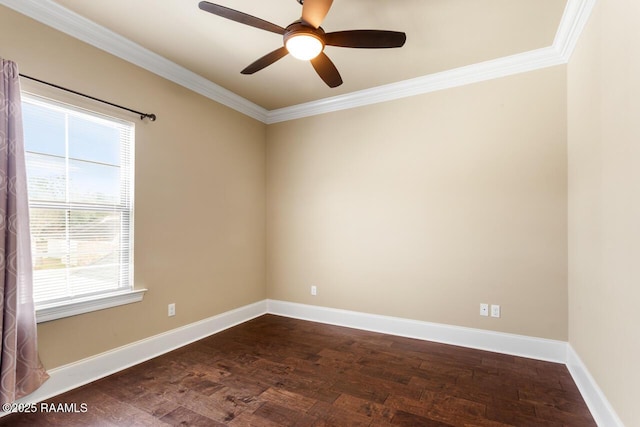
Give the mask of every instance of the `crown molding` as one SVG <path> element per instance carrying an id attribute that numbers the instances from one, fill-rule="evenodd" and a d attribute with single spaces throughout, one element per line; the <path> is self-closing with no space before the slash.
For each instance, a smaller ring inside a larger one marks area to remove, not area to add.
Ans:
<path id="1" fill-rule="evenodd" d="M 386 85 L 363 90 L 343 95 L 269 111 L 265 123 L 269 124 L 379 103 L 466 85 L 557 65 L 564 63 L 553 46 L 454 69 Z"/>
<path id="2" fill-rule="evenodd" d="M 441 72 L 382 86 L 269 111 L 265 123 L 270 124 L 336 111 L 374 104 L 466 85 L 568 63 L 579 38 L 597 0 L 568 0 L 552 46 Z"/>
<path id="3" fill-rule="evenodd" d="M 342 95 L 273 110 L 268 110 L 109 30 L 49 0 L 0 0 L 0 4 L 5 6 L 138 66 L 248 116 L 267 124 L 275 123 L 399 99 L 517 74 L 567 63 L 597 0 L 568 0 L 552 46 L 407 80 Z"/>
<path id="4" fill-rule="evenodd" d="M 596 0 L 568 0 L 557 32 L 554 40 L 553 45 L 565 63 L 568 63 L 571 56 L 576 46 L 578 41 L 596 3 Z"/>
<path id="5" fill-rule="evenodd" d="M 50 0 L 0 0 L 1 4 L 33 19 L 140 67 L 246 115 L 263 122 L 266 120 L 267 110 L 236 94 L 173 62 L 133 42 L 128 39 L 89 20 L 76 13 L 69 10 Z"/>

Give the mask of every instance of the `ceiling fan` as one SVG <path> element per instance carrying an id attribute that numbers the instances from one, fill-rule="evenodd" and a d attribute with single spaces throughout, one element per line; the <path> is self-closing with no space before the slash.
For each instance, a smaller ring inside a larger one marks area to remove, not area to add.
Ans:
<path id="1" fill-rule="evenodd" d="M 337 69 L 333 63 L 323 51 L 325 46 L 333 46 L 353 48 L 391 48 L 402 47 L 406 40 L 406 34 L 402 32 L 379 30 L 351 30 L 326 33 L 320 26 L 329 11 L 334 0 L 297 0 L 302 6 L 302 15 L 300 20 L 295 21 L 285 28 L 239 11 L 205 1 L 199 3 L 200 9 L 227 19 L 267 31 L 283 35 L 284 46 L 277 49 L 260 58 L 241 71 L 242 74 L 252 74 L 274 63 L 289 53 L 297 59 L 309 60 L 318 74 L 327 85 L 333 88 L 342 84 L 342 79 Z"/>

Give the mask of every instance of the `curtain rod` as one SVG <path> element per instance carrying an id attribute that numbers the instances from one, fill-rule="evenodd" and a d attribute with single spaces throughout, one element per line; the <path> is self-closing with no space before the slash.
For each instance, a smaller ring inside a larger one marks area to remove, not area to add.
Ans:
<path id="1" fill-rule="evenodd" d="M 88 95 L 48 82 L 23 74 L 19 74 L 21 77 L 41 83 L 55 88 L 75 94 L 96 101 L 124 110 L 140 115 L 140 119 L 143 120 L 147 117 L 150 121 L 154 121 L 158 118 L 154 113 L 144 113 L 107 101 Z"/>

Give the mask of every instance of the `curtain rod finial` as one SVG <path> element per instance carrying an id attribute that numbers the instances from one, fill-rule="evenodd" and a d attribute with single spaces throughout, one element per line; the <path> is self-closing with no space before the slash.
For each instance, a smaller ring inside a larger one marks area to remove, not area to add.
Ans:
<path id="1" fill-rule="evenodd" d="M 141 120 L 145 120 L 143 119 L 148 118 L 151 122 L 156 121 L 157 117 L 155 114 L 142 114 L 140 118 Z"/>

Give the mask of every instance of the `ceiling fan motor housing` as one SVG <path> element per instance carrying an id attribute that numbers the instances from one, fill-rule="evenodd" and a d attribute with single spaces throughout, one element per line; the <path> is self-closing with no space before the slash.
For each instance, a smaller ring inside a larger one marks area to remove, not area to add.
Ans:
<path id="1" fill-rule="evenodd" d="M 289 25 L 286 29 L 286 31 L 283 36 L 285 45 L 288 40 L 293 37 L 302 35 L 306 35 L 311 36 L 319 40 L 322 44 L 324 49 L 325 43 L 324 37 L 325 31 L 321 27 L 315 28 L 312 27 L 299 20 Z"/>

